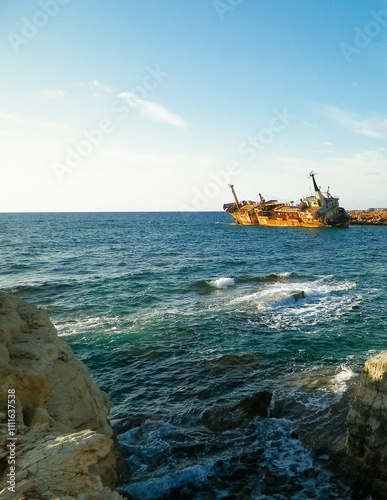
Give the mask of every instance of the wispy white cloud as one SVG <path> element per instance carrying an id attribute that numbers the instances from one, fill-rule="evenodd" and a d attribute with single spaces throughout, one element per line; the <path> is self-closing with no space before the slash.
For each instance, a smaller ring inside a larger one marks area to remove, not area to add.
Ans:
<path id="1" fill-rule="evenodd" d="M 76 83 L 76 85 L 83 87 L 87 87 L 94 90 L 99 89 L 97 90 L 102 90 L 108 93 L 114 92 L 113 91 L 113 87 L 111 86 L 106 85 L 95 79 L 92 79 L 85 83 L 74 82 Z"/>
<path id="2" fill-rule="evenodd" d="M 324 141 L 323 144 L 323 145 L 328 146 L 333 146 L 333 143 L 332 143 L 328 141 Z"/>
<path id="3" fill-rule="evenodd" d="M 87 82 L 87 85 L 92 88 L 98 88 L 103 90 L 106 92 L 111 93 L 113 90 L 111 86 L 108 86 L 102 83 L 95 79 L 90 80 L 92 81 Z"/>
<path id="4" fill-rule="evenodd" d="M 153 121 L 165 123 L 181 128 L 185 128 L 187 125 L 185 121 L 178 115 L 170 111 L 161 104 L 137 98 L 132 92 L 123 92 L 118 95 L 119 98 L 126 102 L 129 106 L 137 109 L 141 115 Z"/>
<path id="5" fill-rule="evenodd" d="M 365 172 L 368 174 L 383 173 L 387 170 L 387 157 L 384 149 L 377 150 L 365 150 L 348 157 L 330 157 L 326 160 L 332 165 L 339 164 L 350 167 L 352 170 L 356 168 Z"/>
<path id="6" fill-rule="evenodd" d="M 329 172 L 329 175 L 334 177 L 350 175 L 356 173 L 362 173 L 368 175 L 376 173 L 383 175 L 387 170 L 387 154 L 385 148 L 381 148 L 376 150 L 367 150 L 361 151 L 350 156 L 330 156 L 320 159 L 283 156 L 275 158 L 289 171 L 296 173 L 305 174 L 312 170 L 319 170 L 322 172 Z"/>
<path id="7" fill-rule="evenodd" d="M 296 179 L 306 178 L 308 172 L 312 170 L 318 173 L 317 181 L 325 191 L 328 185 L 332 187 L 331 191 L 333 195 L 339 195 L 345 208 L 349 209 L 362 208 L 367 208 L 371 206 L 386 206 L 387 174 L 387 151 L 383 148 L 373 150 L 364 150 L 348 156 L 332 156 L 319 159 L 303 157 L 279 157 L 275 158 L 285 168 L 282 174 L 284 185 L 290 184 Z"/>
<path id="8" fill-rule="evenodd" d="M 216 160 L 203 156 L 193 156 L 175 153 L 163 154 L 157 154 L 138 152 L 134 152 L 104 148 L 99 148 L 98 151 L 101 155 L 105 156 L 113 160 L 131 165 L 141 165 L 148 164 L 154 166 L 167 166 L 190 167 L 199 167 L 208 168 L 216 166 Z"/>
<path id="9" fill-rule="evenodd" d="M 348 129 L 354 133 L 374 138 L 385 139 L 387 138 L 387 119 L 375 116 L 365 119 L 360 119 L 356 113 L 348 111 L 332 106 L 320 105 L 318 107 L 325 116 Z"/>
<path id="10" fill-rule="evenodd" d="M 38 128 L 36 127 L 43 128 L 55 129 L 68 132 L 74 131 L 70 127 L 57 123 L 40 120 L 36 120 L 30 119 L 7 113 L 0 112 L 0 121 L 2 121 L 15 124 L 33 128 L 33 129 Z"/>
<path id="11" fill-rule="evenodd" d="M 44 127 L 53 125 L 46 122 L 45 122 L 37 120 L 33 120 L 22 117 L 21 117 L 7 113 L 0 112 L 0 120 L 2 120 L 16 123 L 24 125 Z"/>
<path id="12" fill-rule="evenodd" d="M 43 91 L 43 96 L 49 99 L 55 99 L 63 97 L 66 94 L 65 91 L 61 90 L 57 89 L 59 90 L 47 90 Z"/>

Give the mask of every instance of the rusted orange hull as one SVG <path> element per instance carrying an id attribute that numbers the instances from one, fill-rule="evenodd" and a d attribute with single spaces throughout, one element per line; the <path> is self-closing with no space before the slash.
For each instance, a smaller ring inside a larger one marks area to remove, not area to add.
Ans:
<path id="1" fill-rule="evenodd" d="M 243 225 L 279 226 L 286 227 L 324 227 L 325 224 L 314 218 L 313 214 L 308 212 L 292 212 L 288 214 L 280 214 L 268 217 L 257 214 L 254 209 L 247 210 L 241 209 L 234 212 L 229 211 L 237 223 Z"/>

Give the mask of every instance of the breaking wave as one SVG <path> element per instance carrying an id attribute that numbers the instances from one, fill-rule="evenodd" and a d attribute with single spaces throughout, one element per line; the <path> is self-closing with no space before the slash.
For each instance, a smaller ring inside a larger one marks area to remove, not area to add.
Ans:
<path id="1" fill-rule="evenodd" d="M 323 321 L 333 321 L 340 318 L 349 311 L 360 304 L 363 298 L 360 293 L 348 293 L 356 287 L 356 283 L 349 281 L 340 281 L 330 276 L 312 280 L 299 279 L 295 280 L 289 280 L 283 283 L 275 283 L 254 289 L 245 290 L 240 294 L 228 300 L 227 306 L 244 314 L 255 315 L 260 312 L 262 320 L 267 326 L 279 329 L 304 323 L 317 324 Z"/>
<path id="2" fill-rule="evenodd" d="M 251 276 L 229 277 L 222 277 L 214 279 L 206 280 L 201 280 L 195 283 L 194 288 L 199 291 L 206 292 L 210 292 L 215 290 L 213 289 L 223 289 L 237 285 L 251 285 L 259 283 L 263 284 L 265 283 L 282 282 L 288 280 L 294 274 L 290 272 L 284 272 L 282 273 L 272 273 L 268 275 L 260 276 Z"/>
<path id="3" fill-rule="evenodd" d="M 226 288 L 231 286 L 235 286 L 236 282 L 235 278 L 229 277 L 224 277 L 214 280 L 206 282 L 211 286 L 219 289 L 223 288 Z"/>

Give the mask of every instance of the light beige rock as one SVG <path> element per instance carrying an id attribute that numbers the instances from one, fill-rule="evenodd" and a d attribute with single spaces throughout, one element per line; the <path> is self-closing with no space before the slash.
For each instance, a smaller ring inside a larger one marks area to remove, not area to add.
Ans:
<path id="1" fill-rule="evenodd" d="M 387 494 L 387 352 L 382 352 L 366 362 L 361 376 L 359 389 L 347 418 L 348 431 L 347 436 L 347 452 L 355 461 L 364 475 L 370 479 L 375 490 Z"/>
<path id="2" fill-rule="evenodd" d="M 70 347 L 58 335 L 47 314 L 42 310 L 28 304 L 16 296 L 0 292 L 0 488 L 0 498 L 26 498 L 111 499 L 116 500 L 123 498 L 114 489 L 116 478 L 116 460 L 113 448 L 113 431 L 107 418 L 110 409 L 107 396 L 91 380 L 85 365 L 78 360 Z M 8 457 L 7 398 L 9 389 L 16 389 L 16 423 L 17 427 L 16 470 L 17 495 L 7 489 Z"/>

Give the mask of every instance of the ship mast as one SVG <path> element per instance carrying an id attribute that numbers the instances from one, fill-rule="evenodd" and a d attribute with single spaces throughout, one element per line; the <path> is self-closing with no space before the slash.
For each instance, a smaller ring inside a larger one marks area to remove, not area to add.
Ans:
<path id="1" fill-rule="evenodd" d="M 229 184 L 230 189 L 231 188 L 236 204 L 239 210 L 240 207 L 240 204 L 234 189 L 234 185 Z"/>
<path id="2" fill-rule="evenodd" d="M 315 180 L 315 175 L 318 175 L 313 171 L 311 171 L 309 175 L 313 179 L 313 183 L 315 191 L 315 195 L 321 207 L 325 205 L 326 203 L 325 199 L 317 185 L 316 181 Z"/>

